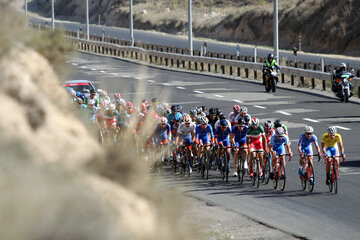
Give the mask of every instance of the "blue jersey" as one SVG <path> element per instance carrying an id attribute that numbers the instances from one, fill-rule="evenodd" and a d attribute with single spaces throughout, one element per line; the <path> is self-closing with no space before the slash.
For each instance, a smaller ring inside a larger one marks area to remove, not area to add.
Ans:
<path id="1" fill-rule="evenodd" d="M 283 145 L 283 144 L 288 145 L 290 142 L 287 136 L 285 135 L 280 139 L 278 139 L 276 135 L 273 135 L 271 138 L 270 142 L 270 145 L 274 146 L 273 147 L 273 148 L 277 148 Z"/>
<path id="2" fill-rule="evenodd" d="M 242 131 L 240 130 L 239 129 L 237 125 L 235 125 L 234 127 L 233 125 L 232 133 L 235 137 L 235 142 L 242 142 L 242 141 L 246 142 L 246 138 L 247 134 L 248 126 L 245 125 Z"/>
<path id="3" fill-rule="evenodd" d="M 211 126 L 212 125 L 207 124 L 207 127 L 204 129 L 201 128 L 201 124 L 199 124 L 198 126 L 197 124 L 196 131 L 196 139 L 208 139 L 208 135 L 210 134 L 212 139 L 213 138 L 214 138 L 213 130 Z"/>
<path id="4" fill-rule="evenodd" d="M 170 123 L 174 122 L 174 115 L 171 113 L 169 113 L 166 118 L 167 118 L 168 122 Z"/>
<path id="5" fill-rule="evenodd" d="M 312 134 L 311 138 L 309 139 L 307 139 L 305 134 L 302 134 L 299 139 L 298 146 L 301 146 L 302 148 L 306 148 L 310 146 L 312 142 L 313 143 L 316 145 L 314 146 L 318 146 L 318 141 L 316 135 Z"/>
<path id="6" fill-rule="evenodd" d="M 225 131 L 223 131 L 222 132 L 221 127 L 217 127 L 217 129 L 215 131 L 215 135 L 217 136 L 217 140 L 219 141 L 223 141 L 225 140 L 229 141 L 229 136 L 232 132 L 230 127 L 227 127 Z"/>
<path id="7" fill-rule="evenodd" d="M 170 133 L 171 129 L 169 124 L 166 124 L 165 128 L 164 126 L 163 128 L 160 124 L 156 124 L 158 125 L 155 127 L 154 133 L 154 137 L 156 137 L 160 138 L 160 137 L 164 139 L 168 139 L 167 135 Z"/>

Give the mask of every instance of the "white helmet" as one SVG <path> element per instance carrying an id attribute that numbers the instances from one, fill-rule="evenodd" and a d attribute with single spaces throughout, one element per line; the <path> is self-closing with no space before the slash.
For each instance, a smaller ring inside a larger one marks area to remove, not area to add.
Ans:
<path id="1" fill-rule="evenodd" d="M 102 89 L 97 89 L 97 93 L 100 95 L 102 93 Z"/>
<path id="2" fill-rule="evenodd" d="M 110 110 L 114 111 L 116 108 L 115 104 L 110 104 L 109 107 Z"/>
<path id="3" fill-rule="evenodd" d="M 246 107 L 242 106 L 240 109 L 240 113 L 247 113 L 247 111 L 248 111 Z"/>
<path id="4" fill-rule="evenodd" d="M 280 127 L 276 128 L 276 135 L 281 136 L 283 136 L 285 133 L 284 128 Z"/>
<path id="5" fill-rule="evenodd" d="M 309 126 L 307 126 L 304 128 L 304 132 L 307 133 L 313 133 L 314 131 L 313 127 Z"/>
<path id="6" fill-rule="evenodd" d="M 332 126 L 330 126 L 327 131 L 329 132 L 327 133 L 333 133 L 331 134 L 336 133 L 337 133 L 337 131 L 336 127 Z"/>

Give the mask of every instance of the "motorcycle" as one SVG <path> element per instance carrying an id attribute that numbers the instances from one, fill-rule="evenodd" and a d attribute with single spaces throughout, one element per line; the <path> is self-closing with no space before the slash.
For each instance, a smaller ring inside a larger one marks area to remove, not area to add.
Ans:
<path id="1" fill-rule="evenodd" d="M 272 67 L 265 69 L 264 70 L 263 75 L 264 73 L 264 78 L 265 82 L 264 83 L 266 92 L 270 92 L 271 89 L 273 93 L 274 92 L 276 91 L 276 86 L 278 81 L 279 71 L 275 66 L 272 66 Z"/>
<path id="2" fill-rule="evenodd" d="M 352 92 L 353 88 L 351 82 L 355 76 L 351 73 L 347 71 L 343 71 L 337 74 L 335 70 L 334 73 L 334 78 L 332 86 L 332 90 L 334 93 L 336 97 L 340 98 L 341 103 L 342 102 L 348 102 L 349 98 L 354 94 Z"/>

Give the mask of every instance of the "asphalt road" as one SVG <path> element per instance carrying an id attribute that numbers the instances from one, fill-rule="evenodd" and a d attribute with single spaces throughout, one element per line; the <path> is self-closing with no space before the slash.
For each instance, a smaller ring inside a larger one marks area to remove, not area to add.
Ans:
<path id="1" fill-rule="evenodd" d="M 140 42 L 150 43 L 184 48 L 188 48 L 188 41 L 186 36 L 172 35 L 155 32 L 138 30 L 134 30 L 134 35 L 135 41 Z M 109 36 L 124 40 L 130 40 L 130 36 L 129 29 L 125 28 L 112 27 L 95 25 L 90 25 L 90 34 L 102 35 L 102 31 L 104 30 L 106 36 Z M 300 53 L 295 57 L 292 52 L 286 51 L 280 51 L 280 58 L 315 63 L 321 63 L 321 56 L 319 55 Z M 232 43 L 224 43 L 212 41 L 208 41 L 207 46 L 207 51 L 236 54 L 236 44 Z M 325 64 L 331 64 L 336 66 L 343 62 L 347 63 L 352 68 L 360 68 L 360 60 L 323 55 Z M 82 31 L 86 32 L 86 25 L 73 22 L 65 22 L 57 21 L 56 24 L 72 31 L 78 31 L 81 26 Z M 240 50 L 240 54 L 245 55 L 253 56 L 254 52 L 254 47 L 252 47 L 241 45 Z M 272 49 L 258 48 L 257 51 L 257 56 L 267 56 Z M 44 24 L 46 20 L 49 26 L 51 21 L 33 17 L 30 19 L 35 24 Z M 203 41 L 194 40 L 193 45 L 194 49 L 200 50 Z"/>
<path id="2" fill-rule="evenodd" d="M 229 183 L 222 182 L 218 172 L 212 172 L 209 181 L 201 180 L 197 173 L 188 178 L 168 174 L 164 177 L 168 182 L 177 186 L 187 193 L 195 197 L 249 216 L 264 223 L 295 235 L 311 239 L 360 239 L 360 233 L 360 150 L 358 146 L 360 129 L 360 105 L 356 103 L 340 103 L 337 99 L 286 89 L 278 89 L 275 94 L 265 92 L 263 86 L 257 82 L 240 81 L 208 76 L 164 70 L 148 67 L 114 59 L 79 53 L 77 57 L 70 58 L 68 63 L 73 70 L 67 79 L 86 79 L 92 81 L 99 88 L 107 89 L 110 94 L 118 92 L 128 101 L 138 102 L 144 98 L 150 99 L 156 97 L 165 102 L 183 105 L 186 111 L 195 106 L 220 107 L 223 112 L 230 113 L 233 104 L 238 104 L 246 106 L 253 117 L 258 117 L 260 121 L 280 119 L 288 126 L 290 139 L 292 143 L 292 152 L 297 153 L 297 141 L 305 125 L 310 124 L 314 127 L 316 136 L 320 138 L 329 125 L 337 125 L 343 138 L 347 160 L 340 168 L 339 193 L 335 195 L 329 192 L 328 188 L 325 184 L 325 168 L 323 162 L 315 162 L 316 180 L 315 188 L 313 193 L 301 190 L 299 177 L 297 173 L 298 167 L 298 158 L 296 153 L 292 161 L 287 163 L 287 181 L 285 191 L 272 190 L 272 185 L 261 185 L 259 189 L 253 188 L 247 178 L 242 186 L 237 183 L 235 178 L 231 178 Z"/>

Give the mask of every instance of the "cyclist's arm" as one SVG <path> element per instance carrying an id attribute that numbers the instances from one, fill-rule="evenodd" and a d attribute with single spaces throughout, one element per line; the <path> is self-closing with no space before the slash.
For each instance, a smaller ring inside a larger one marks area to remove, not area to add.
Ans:
<path id="1" fill-rule="evenodd" d="M 235 146 L 235 135 L 234 134 L 230 134 L 230 140 L 232 145 Z"/>
<path id="2" fill-rule="evenodd" d="M 267 149 L 267 142 L 265 134 L 263 132 L 262 136 L 262 140 L 264 148 L 265 149 Z"/>
<path id="3" fill-rule="evenodd" d="M 321 142 L 322 150 L 323 154 L 326 154 L 325 143 L 326 142 Z"/>
<path id="4" fill-rule="evenodd" d="M 344 143 L 340 142 L 338 144 L 340 148 L 340 151 L 342 152 L 340 152 L 343 157 L 344 153 L 344 149 L 343 144 Z"/>
<path id="5" fill-rule="evenodd" d="M 293 154 L 290 147 L 290 143 L 285 145 L 287 149 L 288 155 L 289 153 L 291 157 Z"/>

